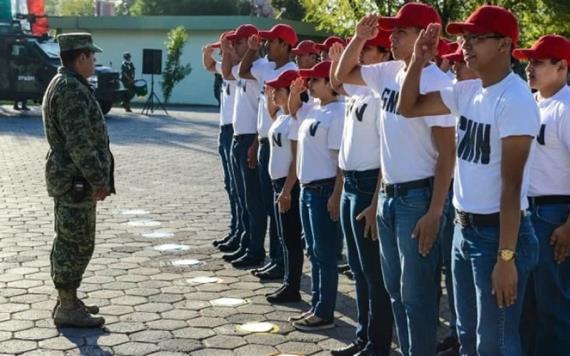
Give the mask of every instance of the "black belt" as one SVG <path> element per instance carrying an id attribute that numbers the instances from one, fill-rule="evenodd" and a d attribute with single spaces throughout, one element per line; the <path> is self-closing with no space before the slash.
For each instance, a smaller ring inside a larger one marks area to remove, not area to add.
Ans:
<path id="1" fill-rule="evenodd" d="M 260 138 L 259 141 L 260 144 L 269 144 L 269 139 L 267 138 Z"/>
<path id="2" fill-rule="evenodd" d="M 377 178 L 379 173 L 379 169 L 370 169 L 372 170 L 358 171 L 353 170 L 349 171 L 342 171 L 344 177 L 351 178 L 359 179 L 360 178 Z"/>
<path id="3" fill-rule="evenodd" d="M 255 134 L 236 134 L 238 135 L 234 135 L 233 138 L 239 141 L 239 140 L 252 137 L 253 136 L 255 136 Z"/>
<path id="4" fill-rule="evenodd" d="M 221 125 L 220 127 L 222 130 L 226 130 L 232 128 L 233 128 L 233 124 L 223 124 L 225 125 Z"/>
<path id="5" fill-rule="evenodd" d="M 308 183 L 303 183 L 301 184 L 303 188 L 314 188 L 329 184 L 334 184 L 336 180 L 336 176 L 331 178 L 324 179 L 312 181 Z"/>
<path id="6" fill-rule="evenodd" d="M 486 214 L 476 214 L 464 212 L 456 210 L 456 222 L 464 227 L 492 227 L 500 225 L 500 213 Z M 522 220 L 525 213 L 521 211 L 520 216 Z"/>
<path id="7" fill-rule="evenodd" d="M 431 187 L 433 182 L 433 177 L 424 179 L 394 184 L 390 184 L 382 183 L 382 190 L 388 197 L 403 196 L 407 195 L 408 191 L 411 189 Z"/>
<path id="8" fill-rule="evenodd" d="M 570 204 L 570 196 L 558 195 L 548 195 L 550 196 L 545 196 L 529 197 L 528 199 L 530 207 L 531 206 L 541 205 L 554 204 Z"/>

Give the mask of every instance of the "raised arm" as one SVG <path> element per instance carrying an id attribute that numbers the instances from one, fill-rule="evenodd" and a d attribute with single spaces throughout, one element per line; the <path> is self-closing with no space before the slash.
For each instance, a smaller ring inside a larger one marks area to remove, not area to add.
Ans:
<path id="1" fill-rule="evenodd" d="M 222 39 L 221 43 L 222 53 L 222 77 L 227 80 L 237 80 L 232 73 L 232 69 L 234 65 L 237 54 L 235 54 L 235 50 L 232 45 L 230 41 L 226 39 Z"/>
<path id="2" fill-rule="evenodd" d="M 434 56 L 437 52 L 437 46 L 440 28 L 440 24 L 430 24 L 426 30 L 422 30 L 416 42 L 413 55 L 409 65 L 399 98 L 398 109 L 402 116 L 409 118 L 450 114 L 450 111 L 444 103 L 441 96 L 440 92 L 432 92 L 424 94 L 420 94 L 420 80 L 423 69 Z"/>
<path id="3" fill-rule="evenodd" d="M 330 71 L 330 84 L 337 93 L 346 96 L 348 96 L 343 87 L 343 83 L 337 79 L 335 73 L 341 56 L 344 49 L 342 45 L 338 42 L 333 44 L 329 51 L 328 55 L 330 60 L 332 61 Z"/>
<path id="4" fill-rule="evenodd" d="M 214 58 L 213 57 L 214 48 L 209 44 L 209 45 L 203 47 L 202 50 L 202 59 L 203 67 L 208 71 L 214 73 L 216 72 L 216 62 Z"/>
<path id="5" fill-rule="evenodd" d="M 239 77 L 246 79 L 257 79 L 251 74 L 251 69 L 253 62 L 257 59 L 258 55 L 261 45 L 261 41 L 259 35 L 252 35 L 248 40 L 249 49 L 241 60 L 239 70 Z"/>
<path id="6" fill-rule="evenodd" d="M 267 111 L 274 120 L 277 118 L 277 114 L 279 110 L 279 106 L 277 105 L 273 99 L 273 94 L 275 90 L 273 87 L 267 86 L 265 88 L 265 94 Z"/>
<path id="7" fill-rule="evenodd" d="M 360 55 L 365 45 L 366 41 L 377 36 L 379 30 L 378 25 L 379 16 L 375 15 L 367 15 L 360 20 L 356 27 L 356 34 L 350 42 L 341 57 L 335 73 L 335 80 L 349 84 L 365 86 L 366 84 L 361 73 L 361 67 L 359 62 Z"/>
<path id="8" fill-rule="evenodd" d="M 289 111 L 291 116 L 296 119 L 296 115 L 302 105 L 301 94 L 302 93 L 307 90 L 304 79 L 302 78 L 298 78 L 294 80 L 290 87 L 290 92 L 289 96 L 288 105 Z"/>

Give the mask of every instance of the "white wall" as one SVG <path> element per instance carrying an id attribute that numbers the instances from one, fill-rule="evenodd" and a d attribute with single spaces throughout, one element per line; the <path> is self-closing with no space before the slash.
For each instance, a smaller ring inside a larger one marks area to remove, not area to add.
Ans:
<path id="1" fill-rule="evenodd" d="M 167 31 L 151 30 L 96 30 L 91 30 L 95 43 L 105 51 L 97 55 L 97 62 L 108 67 L 111 62 L 115 70 L 120 71 L 123 52 L 130 52 L 136 69 L 136 79 L 143 79 L 147 80 L 150 92 L 150 75 L 142 75 L 142 48 L 163 49 L 163 69 L 166 61 L 166 48 L 164 43 L 167 38 Z M 188 31 L 188 40 L 183 53 L 183 63 L 191 62 L 192 70 L 189 76 L 181 82 L 174 88 L 170 103 L 175 104 L 217 105 L 213 89 L 214 75 L 203 69 L 201 49 L 204 44 L 217 41 L 219 33 L 211 31 Z M 163 97 L 159 82 L 163 80 L 161 76 L 155 76 L 155 90 L 162 102 Z M 146 98 L 141 99 L 135 98 L 134 101 L 144 102 Z"/>

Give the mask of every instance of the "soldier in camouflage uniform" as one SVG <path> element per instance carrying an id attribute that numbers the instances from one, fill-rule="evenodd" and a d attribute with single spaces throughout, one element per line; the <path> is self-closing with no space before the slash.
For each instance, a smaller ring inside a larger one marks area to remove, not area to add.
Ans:
<path id="1" fill-rule="evenodd" d="M 89 327 L 97 327 L 103 325 L 106 320 L 90 315 L 98 312 L 98 307 L 84 305 L 77 297 L 77 291 L 94 249 L 96 217 L 96 204 L 115 192 L 113 175 L 114 163 L 110 149 L 105 120 L 97 101 L 86 79 L 94 73 L 95 65 L 95 53 L 102 51 L 92 43 L 91 35 L 87 33 L 73 33 L 58 36 L 62 66 L 47 88 L 43 101 L 43 119 L 45 132 L 50 148 L 46 164 L 46 179 L 48 194 L 55 199 L 55 235 L 51 255 L 51 275 L 58 293 L 58 301 L 54 309 L 53 316 L 56 326 Z"/>
<path id="2" fill-rule="evenodd" d="M 131 60 L 131 55 L 128 51 L 123 54 L 123 61 L 121 65 L 121 80 L 125 88 L 128 92 L 123 102 L 123 106 L 126 112 L 131 112 L 130 102 L 135 94 L 134 89 L 135 73 L 135 69 L 134 65 Z"/>

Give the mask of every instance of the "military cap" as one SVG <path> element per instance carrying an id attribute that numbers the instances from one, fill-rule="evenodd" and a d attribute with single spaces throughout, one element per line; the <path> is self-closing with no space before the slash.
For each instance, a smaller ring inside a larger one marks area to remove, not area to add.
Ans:
<path id="1" fill-rule="evenodd" d="M 66 33 L 60 35 L 57 37 L 60 49 L 61 52 L 85 49 L 98 53 L 103 51 L 99 47 L 93 44 L 92 37 L 90 33 Z"/>

